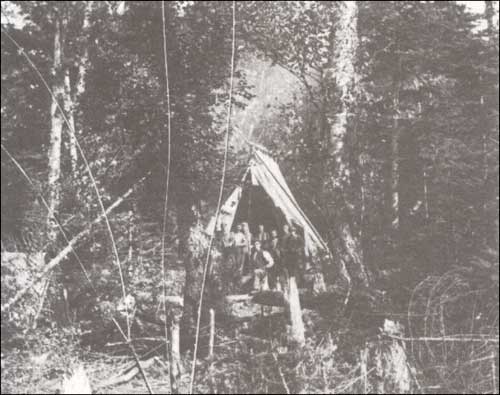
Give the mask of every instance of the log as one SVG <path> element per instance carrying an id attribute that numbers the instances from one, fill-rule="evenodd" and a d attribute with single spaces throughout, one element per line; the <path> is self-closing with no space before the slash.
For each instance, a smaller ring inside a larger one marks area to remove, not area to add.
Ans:
<path id="1" fill-rule="evenodd" d="M 438 342 L 464 342 L 471 343 L 469 342 L 488 343 L 499 343 L 499 336 L 480 336 L 476 335 L 464 336 L 455 336 L 433 337 L 420 337 L 410 338 L 399 336 L 390 335 L 384 333 L 384 335 L 390 338 L 395 340 L 406 341 L 410 342 L 411 341 L 429 342 L 433 341 Z"/>
<path id="2" fill-rule="evenodd" d="M 253 295 L 252 300 L 253 302 L 258 304 L 270 306 L 287 307 L 288 303 L 283 292 L 277 291 L 263 291 L 257 293 Z"/>
<path id="3" fill-rule="evenodd" d="M 281 307 L 287 307 L 287 301 L 282 292 L 278 291 L 262 291 L 254 293 L 248 294 L 227 295 L 224 299 L 226 304 L 248 302 L 270 306 Z M 343 306 L 343 298 L 336 292 L 326 292 L 316 295 L 306 292 L 299 288 L 300 299 L 300 303 L 303 309 L 320 310 L 326 306 L 329 306 L 329 312 L 333 309 L 341 309 Z"/>
<path id="4" fill-rule="evenodd" d="M 133 191 L 136 185 L 136 184 L 130 188 L 103 212 L 98 217 L 92 221 L 90 225 L 70 240 L 66 247 L 57 254 L 45 267 L 42 272 L 38 274 L 32 282 L 18 292 L 7 302 L 1 306 L 1 311 L 3 312 L 8 310 L 15 304 L 37 283 L 46 276 L 58 265 L 63 261 L 66 257 L 83 238 L 90 234 L 92 227 L 96 225 L 123 202 Z M 141 183 L 150 173 L 140 179 L 137 184 Z"/>
<path id="5" fill-rule="evenodd" d="M 238 339 L 240 340 L 244 340 L 251 341 L 266 345 L 271 345 L 274 343 L 270 340 L 264 339 L 249 335 L 243 334 L 238 334 Z"/>
<path id="6" fill-rule="evenodd" d="M 123 372 L 116 376 L 97 384 L 95 389 L 100 389 L 130 381 L 133 378 L 140 372 L 137 366 L 135 366 L 130 369 Z M 157 359 L 157 357 L 153 357 L 145 361 L 140 362 L 142 370 L 151 366 Z"/>
<path id="7" fill-rule="evenodd" d="M 142 337 L 138 338 L 132 338 L 129 342 L 136 342 L 136 343 L 144 341 L 151 342 L 164 342 L 166 338 L 162 337 Z M 105 347 L 112 347 L 117 346 L 128 345 L 129 341 L 122 341 L 120 342 L 113 342 L 107 343 L 106 342 Z"/>
<path id="8" fill-rule="evenodd" d="M 253 297 L 251 294 L 243 294 L 239 295 L 229 295 L 225 297 L 225 301 L 228 303 L 235 303 L 247 301 L 251 301 Z"/>
<path id="9" fill-rule="evenodd" d="M 246 295 L 230 295 L 225 297 L 226 303 L 235 303 L 247 301 L 262 305 L 284 307 L 288 310 L 288 314 L 290 323 L 290 336 L 292 341 L 299 345 L 303 345 L 305 342 L 305 331 L 302 316 L 302 312 L 299 294 L 299 290 L 297 286 L 295 277 L 292 276 L 288 279 L 285 293 L 278 291 L 262 291 Z"/>
<path id="10" fill-rule="evenodd" d="M 225 297 L 225 301 L 230 304 L 233 303 L 247 302 L 247 301 L 263 305 L 283 307 L 286 306 L 286 302 L 282 292 L 278 291 L 261 291 L 256 293 L 251 294 L 229 295 Z"/>

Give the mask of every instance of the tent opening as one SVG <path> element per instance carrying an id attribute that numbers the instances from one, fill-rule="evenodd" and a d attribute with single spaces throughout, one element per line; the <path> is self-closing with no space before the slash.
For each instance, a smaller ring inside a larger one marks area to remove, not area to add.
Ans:
<path id="1" fill-rule="evenodd" d="M 286 222 L 285 216 L 274 204 L 272 200 L 261 185 L 252 185 L 250 176 L 245 181 L 245 186 L 243 189 L 240 201 L 237 208 L 232 226 L 230 231 L 235 231 L 238 224 L 242 222 L 247 222 L 252 234 L 258 233 L 258 225 L 263 224 L 267 232 L 276 229 L 279 233 Z"/>
<path id="2" fill-rule="evenodd" d="M 234 189 L 221 208 L 220 216 L 217 225 L 213 216 L 206 228 L 207 235 L 215 231 L 223 231 L 225 235 L 229 237 L 229 232 L 234 232 L 240 223 L 247 222 L 251 233 L 258 234 L 258 225 L 263 224 L 267 234 L 276 228 L 279 235 L 283 230 L 283 224 L 295 225 L 304 239 L 304 247 L 307 255 L 317 255 L 318 251 L 328 251 L 326 244 L 300 207 L 295 199 L 284 178 L 276 162 L 269 156 L 259 151 L 255 151 L 241 184 Z"/>

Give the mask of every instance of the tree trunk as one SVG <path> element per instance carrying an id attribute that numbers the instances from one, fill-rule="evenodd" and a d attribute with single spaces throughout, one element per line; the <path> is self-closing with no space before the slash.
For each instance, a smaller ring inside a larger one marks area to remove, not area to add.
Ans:
<path id="1" fill-rule="evenodd" d="M 195 205 L 188 202 L 182 202 L 179 206 L 178 223 L 180 245 L 179 246 L 179 253 L 184 264 L 186 272 L 186 281 L 184 291 L 184 307 L 181 322 L 181 348 L 185 349 L 192 346 L 195 338 L 195 333 L 201 288 L 203 276 L 203 268 L 206 250 L 208 246 L 208 242 L 204 232 L 200 217 Z M 204 313 L 202 311 L 202 318 L 206 318 Z M 201 327 L 205 326 L 202 319 Z M 185 197 L 190 195 L 182 194 Z"/>
<path id="2" fill-rule="evenodd" d="M 102 213 L 97 216 L 87 227 L 87 228 L 80 232 L 70 240 L 68 244 L 53 258 L 46 264 L 43 270 L 36 276 L 32 282 L 28 283 L 25 287 L 20 290 L 7 302 L 0 307 L 2 312 L 9 310 L 14 305 L 34 286 L 42 279 L 50 274 L 52 270 L 62 263 L 65 258 L 73 251 L 78 243 L 91 233 L 93 226 L 97 225 L 105 216 L 109 214 L 126 200 L 132 193 L 136 185 L 140 184 L 148 176 L 146 175 L 139 180 L 136 184 L 130 188 L 122 195 Z"/>
<path id="3" fill-rule="evenodd" d="M 70 126 L 69 135 L 69 150 L 71 165 L 71 170 L 73 175 L 77 168 L 78 151 L 77 153 L 76 137 L 73 132 L 75 131 L 74 104 L 72 97 L 71 90 L 71 83 L 70 78 L 69 69 L 66 68 L 64 75 L 64 110 L 66 114 L 67 119 Z"/>
<path id="4" fill-rule="evenodd" d="M 498 73 L 495 78 L 487 71 L 480 71 L 479 78 L 480 94 L 480 113 L 482 136 L 481 146 L 482 154 L 482 171 L 483 191 L 482 206 L 480 207 L 482 218 L 481 220 L 483 229 L 482 232 L 484 236 L 483 242 L 487 245 L 491 243 L 491 212 L 488 208 L 488 204 L 492 199 L 493 195 L 491 193 L 494 176 L 491 175 L 495 173 L 495 167 L 491 165 L 491 158 L 493 151 L 487 142 L 492 138 L 496 139 L 495 135 L 498 135 L 498 116 L 492 118 L 493 109 L 498 107 L 498 103 L 495 104 L 493 97 L 498 97 L 498 89 L 491 88 L 498 85 Z M 494 18 L 495 10 L 492 1 L 485 1 L 484 17 L 486 21 L 486 32 L 490 49 L 497 48 L 498 43 L 497 38 L 498 30 L 495 26 Z M 495 118 L 496 125 L 491 121 Z M 494 188 L 498 191 L 498 187 Z"/>
<path id="5" fill-rule="evenodd" d="M 65 83 L 65 74 L 63 65 L 64 53 L 64 41 L 66 22 L 59 13 L 55 13 L 54 18 L 55 22 L 53 63 L 52 72 L 53 79 L 52 90 L 54 97 L 51 104 L 51 121 L 50 140 L 48 154 L 48 184 L 49 196 L 48 203 L 49 207 L 48 222 L 48 239 L 50 244 L 50 248 L 53 249 L 57 240 L 58 231 L 57 222 L 55 218 L 58 215 L 61 198 L 61 181 L 62 132 L 65 125 L 64 115 L 62 112 L 66 106 Z M 62 270 L 58 270 L 54 277 L 54 292 L 57 297 L 52 302 L 51 310 L 54 312 L 54 320 L 64 326 L 69 324 L 66 303 L 67 291 L 63 283 L 64 275 Z M 52 258 L 52 253 L 49 253 L 49 257 Z"/>
<path id="6" fill-rule="evenodd" d="M 180 322 L 182 314 L 178 308 L 172 308 L 171 310 L 169 330 L 170 345 L 169 360 L 170 370 L 169 368 L 170 378 L 171 392 L 175 394 L 179 392 L 178 389 L 178 383 L 183 372 L 182 367 L 180 352 Z"/>
<path id="7" fill-rule="evenodd" d="M 400 111 L 400 102 L 399 97 L 400 87 L 399 76 L 397 76 L 394 81 L 393 104 L 393 130 L 391 138 L 391 187 L 390 185 L 391 207 L 391 226 L 393 231 L 398 231 L 400 226 L 400 195 L 399 191 L 400 183 L 400 145 L 401 133 L 399 121 Z"/>
<path id="8" fill-rule="evenodd" d="M 62 131 L 64 123 L 63 115 L 58 108 L 58 102 L 63 104 L 64 90 L 64 75 L 62 66 L 63 48 L 63 44 L 61 22 L 57 17 L 55 22 L 54 45 L 54 56 L 52 72 L 54 77 L 52 89 L 56 100 L 53 100 L 51 104 L 51 119 L 50 142 L 48 153 L 48 179 L 49 197 L 48 202 L 50 210 L 48 217 L 48 237 L 51 242 L 56 241 L 57 231 L 56 222 L 51 214 L 57 215 L 60 202 L 60 187 L 61 165 L 61 143 Z"/>
<path id="9" fill-rule="evenodd" d="M 82 32 L 84 39 L 84 51 L 79 64 L 78 69 L 78 76 L 76 86 L 76 90 L 75 101 L 79 102 L 81 97 L 85 91 L 85 79 L 88 67 L 89 59 L 88 43 L 89 39 L 90 21 L 90 16 L 94 1 L 87 1 L 84 13 L 84 18 L 82 26 Z"/>
<path id="10" fill-rule="evenodd" d="M 495 39 L 495 34 L 499 34 L 495 32 L 494 17 L 495 12 L 493 2 L 491 1 L 484 1 L 485 5 L 485 9 L 484 13 L 487 24 L 487 33 L 489 37 L 490 41 Z"/>
<path id="11" fill-rule="evenodd" d="M 290 339 L 293 343 L 297 345 L 301 345 L 305 344 L 305 331 L 302 317 L 302 313 L 299 294 L 295 275 L 291 275 L 288 279 L 288 283 L 284 293 L 284 297 L 286 298 L 289 316 L 290 326 Z"/>
<path id="12" fill-rule="evenodd" d="M 82 135 L 81 111 L 77 113 L 80 104 L 81 98 L 85 91 L 86 83 L 85 79 L 87 72 L 89 61 L 89 52 L 88 48 L 90 24 L 90 16 L 93 6 L 94 1 L 87 1 L 85 6 L 83 23 L 82 24 L 82 39 L 83 50 L 78 67 L 78 72 L 75 85 L 72 93 L 69 73 L 66 69 L 65 82 L 65 89 L 67 105 L 65 107 L 72 130 L 77 135 L 70 134 L 69 143 L 69 149 L 71 161 L 71 168 L 73 176 L 77 178 L 77 169 L 78 153 L 76 140 L 78 135 Z M 74 121 L 76 117 L 78 122 Z"/>
<path id="13" fill-rule="evenodd" d="M 350 185 L 351 181 L 351 176 L 347 158 L 347 154 L 345 145 L 349 124 L 352 120 L 352 111 L 355 103 L 355 91 L 357 80 L 356 70 L 354 65 L 358 46 L 357 25 L 357 4 L 353 1 L 343 1 L 338 3 L 338 25 L 334 35 L 333 49 L 333 56 L 330 74 L 333 78 L 339 92 L 340 98 L 340 107 L 338 112 L 332 117 L 330 114 L 329 124 L 331 125 L 330 132 L 330 139 L 333 157 L 335 163 L 334 180 L 333 178 L 334 185 L 340 188 Z"/>
<path id="14" fill-rule="evenodd" d="M 331 68 L 328 74 L 332 80 L 330 85 L 334 85 L 338 91 L 339 99 L 338 111 L 327 115 L 330 131 L 330 153 L 332 173 L 331 179 L 332 189 L 338 214 L 334 221 L 337 228 L 337 234 L 343 245 L 343 252 L 341 257 L 345 262 L 348 269 L 364 284 L 368 285 L 368 274 L 363 261 L 363 256 L 359 239 L 353 232 L 352 225 L 354 216 L 355 198 L 351 180 L 353 168 L 349 162 L 349 154 L 348 149 L 353 149 L 348 145 L 348 130 L 352 125 L 353 119 L 352 115 L 355 107 L 356 87 L 358 79 L 355 67 L 355 60 L 358 47 L 357 20 L 358 7 L 356 1 L 343 1 L 338 3 L 337 24 L 332 45 L 333 50 L 331 62 Z"/>

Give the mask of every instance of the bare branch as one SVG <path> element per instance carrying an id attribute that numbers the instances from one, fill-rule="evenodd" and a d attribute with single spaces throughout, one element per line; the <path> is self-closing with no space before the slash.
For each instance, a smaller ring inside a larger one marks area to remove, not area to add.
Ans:
<path id="1" fill-rule="evenodd" d="M 93 225 L 97 224 L 106 216 L 125 201 L 124 200 L 133 192 L 135 185 L 130 188 L 102 213 L 85 229 L 72 238 L 65 248 L 58 253 L 45 267 L 43 271 L 35 277 L 35 279 L 22 289 L 13 297 L 0 308 L 2 312 L 6 311 L 14 305 L 37 283 L 46 276 L 58 265 L 59 265 L 80 241 L 90 234 Z M 149 173 L 140 179 L 137 184 L 141 183 L 150 173 Z"/>

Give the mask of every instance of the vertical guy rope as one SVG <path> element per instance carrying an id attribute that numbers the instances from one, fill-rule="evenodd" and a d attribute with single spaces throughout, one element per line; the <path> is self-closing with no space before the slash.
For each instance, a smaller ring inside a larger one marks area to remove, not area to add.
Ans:
<path id="1" fill-rule="evenodd" d="M 162 1 L 162 21 L 163 43 L 164 66 L 165 72 L 167 112 L 167 165 L 165 187 L 165 192 L 162 229 L 161 252 L 161 260 L 163 283 L 162 289 L 163 293 L 164 323 L 165 342 L 166 352 L 166 358 L 172 362 L 169 356 L 168 330 L 167 323 L 166 290 L 166 278 L 165 255 L 165 238 L 167 222 L 169 185 L 170 177 L 171 151 L 171 117 L 170 94 L 169 84 L 168 65 L 166 30 L 165 5 L 165 1 Z M 173 393 L 172 370 L 173 368 L 172 363 L 169 363 L 169 370 L 171 393 Z"/>
<path id="2" fill-rule="evenodd" d="M 204 267 L 202 283 L 197 314 L 197 318 L 195 339 L 190 382 L 189 393 L 193 395 L 193 389 L 196 371 L 196 362 L 199 338 L 203 297 L 210 259 L 211 250 L 214 240 L 215 231 L 219 216 L 221 207 L 227 164 L 228 151 L 229 145 L 230 125 L 232 102 L 233 85 L 234 75 L 235 45 L 235 27 L 236 23 L 235 12 L 236 3 L 234 0 L 232 6 L 232 38 L 231 61 L 230 83 L 229 92 L 229 101 L 228 106 L 226 127 L 225 146 L 223 165 L 220 187 L 215 219 L 215 225 L 211 234 Z"/>

